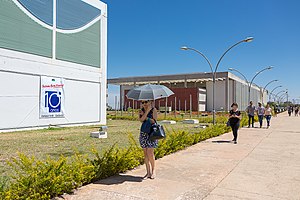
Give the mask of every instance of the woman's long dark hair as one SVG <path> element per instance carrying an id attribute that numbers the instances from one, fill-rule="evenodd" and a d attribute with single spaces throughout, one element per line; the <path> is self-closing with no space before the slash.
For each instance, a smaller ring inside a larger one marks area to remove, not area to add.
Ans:
<path id="1" fill-rule="evenodd" d="M 238 104 L 234 102 L 235 103 L 232 103 L 231 107 L 235 106 L 238 107 Z"/>

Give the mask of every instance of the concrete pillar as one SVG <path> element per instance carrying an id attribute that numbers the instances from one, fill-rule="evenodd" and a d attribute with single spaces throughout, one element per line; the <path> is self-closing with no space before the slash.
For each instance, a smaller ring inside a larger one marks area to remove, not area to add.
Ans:
<path id="1" fill-rule="evenodd" d="M 230 109 L 229 103 L 230 105 L 229 93 L 230 89 L 229 88 L 229 78 L 227 77 L 225 81 L 225 106 L 224 110 L 227 111 L 231 110 Z"/>
<path id="2" fill-rule="evenodd" d="M 124 86 L 120 85 L 120 102 L 121 116 L 123 115 L 124 103 L 124 92 L 123 87 Z"/>

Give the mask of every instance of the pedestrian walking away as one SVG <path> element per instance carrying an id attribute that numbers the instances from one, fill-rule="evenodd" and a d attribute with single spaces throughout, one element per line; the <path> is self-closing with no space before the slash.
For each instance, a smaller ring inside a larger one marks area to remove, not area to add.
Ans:
<path id="1" fill-rule="evenodd" d="M 292 106 L 289 106 L 288 109 L 288 115 L 291 116 L 292 112 Z"/>
<path id="2" fill-rule="evenodd" d="M 271 127 L 270 126 L 270 122 L 272 115 L 272 109 L 269 104 L 267 104 L 265 110 L 265 115 L 267 122 L 267 128 Z"/>
<path id="3" fill-rule="evenodd" d="M 261 128 L 262 128 L 263 122 L 264 117 L 265 109 L 260 102 L 259 104 L 258 102 L 258 106 L 257 109 L 256 109 L 259 121 L 260 127 Z"/>
<path id="4" fill-rule="evenodd" d="M 295 116 L 298 116 L 299 111 L 299 107 L 297 105 L 295 108 Z"/>
<path id="5" fill-rule="evenodd" d="M 158 144 L 158 140 L 151 140 L 150 137 L 151 130 L 152 124 L 156 123 L 157 117 L 157 109 L 152 105 L 152 101 L 142 101 L 142 108 L 140 111 L 139 115 L 139 119 L 142 123 L 139 140 L 140 141 L 140 145 L 143 149 L 144 153 L 144 159 L 146 167 L 147 172 L 145 176 L 142 178 L 146 179 L 151 178 L 149 179 L 154 179 L 156 175 L 155 168 L 155 163 L 154 148 L 157 148 Z"/>
<path id="6" fill-rule="evenodd" d="M 251 100 L 247 108 L 246 107 L 246 111 L 248 115 L 249 120 L 248 123 L 248 127 L 249 129 L 251 124 L 253 129 L 254 125 L 254 120 L 255 110 L 256 110 L 255 106 L 254 106 L 252 101 Z"/>
<path id="7" fill-rule="evenodd" d="M 237 144 L 238 130 L 240 126 L 241 114 L 241 113 L 238 109 L 238 105 L 237 103 L 233 103 L 231 106 L 232 109 L 230 110 L 229 115 L 229 123 L 232 129 L 234 138 L 233 139 L 234 144 Z"/>
<path id="8" fill-rule="evenodd" d="M 274 106 L 274 111 L 275 115 L 273 116 L 277 117 L 279 112 L 279 109 L 277 105 Z"/>

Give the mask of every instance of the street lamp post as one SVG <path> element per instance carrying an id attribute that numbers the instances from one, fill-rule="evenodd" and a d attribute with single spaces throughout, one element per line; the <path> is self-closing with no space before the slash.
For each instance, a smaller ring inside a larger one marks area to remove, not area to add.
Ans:
<path id="1" fill-rule="evenodd" d="M 284 86 L 280 85 L 276 87 L 270 92 L 269 99 L 270 102 L 271 100 L 271 94 L 275 95 L 272 93 L 278 88 L 282 87 Z"/>
<path id="2" fill-rule="evenodd" d="M 281 90 L 283 91 L 279 91 L 279 92 L 273 96 L 277 97 L 278 100 L 278 98 L 280 93 L 285 92 L 287 91 L 285 90 Z"/>
<path id="3" fill-rule="evenodd" d="M 275 67 L 270 66 L 268 67 L 267 67 L 261 70 L 255 74 L 253 78 L 252 78 L 250 82 L 247 79 L 245 75 L 238 70 L 233 68 L 229 68 L 228 70 L 237 72 L 238 73 L 243 76 L 248 85 L 248 102 L 250 102 L 251 88 L 253 84 L 254 79 L 260 74 L 265 71 L 268 70 L 270 70 Z"/>
<path id="4" fill-rule="evenodd" d="M 222 55 L 218 61 L 215 68 L 214 69 L 211 63 L 207 57 L 201 52 L 196 49 L 184 46 L 180 48 L 182 49 L 180 50 L 191 50 L 197 53 L 203 57 L 205 59 L 209 66 L 211 70 L 213 78 L 213 92 L 212 90 L 213 96 L 213 125 L 215 125 L 215 105 L 215 91 L 216 73 L 220 63 L 223 58 L 231 49 L 240 44 L 244 42 L 249 42 L 253 41 L 254 38 L 252 37 L 247 37 L 247 38 L 240 41 L 229 47 Z"/>
<path id="5" fill-rule="evenodd" d="M 274 67 L 270 66 L 268 67 L 267 67 L 263 69 L 256 73 L 254 77 L 252 79 L 250 83 L 249 92 L 248 90 L 249 93 L 248 102 L 250 102 L 251 96 L 250 98 L 251 92 L 251 87 L 255 78 L 260 74 L 265 71 L 268 70 L 270 70 Z"/>
<path id="6" fill-rule="evenodd" d="M 273 80 L 266 84 L 262 91 L 262 104 L 264 104 L 264 93 L 268 85 L 269 86 L 271 83 L 279 81 L 276 79 L 274 80 Z"/>
<path id="7" fill-rule="evenodd" d="M 279 103 L 284 99 L 282 98 L 287 97 L 287 102 L 288 100 L 288 92 L 286 91 L 285 93 L 281 95 L 278 99 L 278 103 Z"/>

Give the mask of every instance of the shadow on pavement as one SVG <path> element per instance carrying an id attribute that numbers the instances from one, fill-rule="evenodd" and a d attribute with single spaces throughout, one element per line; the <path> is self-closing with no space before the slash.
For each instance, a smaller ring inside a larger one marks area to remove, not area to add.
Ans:
<path id="1" fill-rule="evenodd" d="M 135 176 L 120 174 L 106 179 L 104 179 L 96 182 L 93 184 L 113 185 L 117 184 L 121 184 L 125 182 L 142 182 L 143 178 L 144 177 Z"/>
<path id="2" fill-rule="evenodd" d="M 232 143 L 232 141 L 230 140 L 215 140 L 217 141 L 212 141 L 212 143 Z"/>

